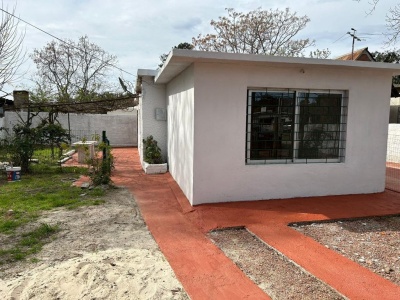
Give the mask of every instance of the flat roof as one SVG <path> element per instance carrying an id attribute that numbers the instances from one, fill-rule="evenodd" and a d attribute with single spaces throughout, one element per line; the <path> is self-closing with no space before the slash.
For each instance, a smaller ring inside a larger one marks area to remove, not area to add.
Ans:
<path id="1" fill-rule="evenodd" d="M 389 72 L 393 76 L 400 75 L 400 64 L 385 63 L 377 62 L 328 59 L 320 59 L 300 57 L 288 57 L 252 54 L 214 52 L 180 49 L 173 49 L 168 56 L 163 66 L 160 70 L 138 69 L 137 73 L 138 77 L 148 76 L 155 77 L 155 83 L 160 84 L 164 84 L 170 81 L 194 62 L 204 62 L 261 65 L 268 66 L 275 66 L 302 67 L 323 67 L 347 69 L 376 70 Z"/>
<path id="2" fill-rule="evenodd" d="M 360 61 L 349 61 L 330 59 L 321 59 L 298 57 L 290 57 L 250 54 L 215 52 L 201 51 L 181 49 L 173 49 L 168 56 L 163 66 L 160 70 L 148 70 L 138 69 L 138 76 L 155 76 L 155 83 L 162 84 L 167 83 L 188 67 L 190 65 L 195 62 L 205 62 L 241 64 L 251 64 L 275 66 L 306 67 L 322 67 L 352 69 L 368 69 L 386 71 L 393 75 L 400 75 L 400 64 Z"/>
<path id="3" fill-rule="evenodd" d="M 138 69 L 137 74 L 139 76 L 156 76 L 158 74 L 158 70 L 146 69 Z"/>

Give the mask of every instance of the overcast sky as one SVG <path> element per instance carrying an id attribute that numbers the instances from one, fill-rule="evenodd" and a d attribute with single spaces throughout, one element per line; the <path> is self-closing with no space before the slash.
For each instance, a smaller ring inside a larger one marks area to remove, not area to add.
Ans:
<path id="1" fill-rule="evenodd" d="M 97 0 L 3 0 L 3 8 L 10 10 L 16 4 L 16 14 L 22 19 L 62 39 L 71 39 L 77 41 L 82 35 L 88 35 L 89 39 L 110 53 L 118 56 L 118 66 L 132 74 L 122 73 L 116 69 L 113 75 L 117 84 L 117 76 L 122 76 L 126 80 L 133 82 L 138 68 L 146 68 L 155 69 L 159 63 L 159 56 L 181 42 L 191 42 L 192 37 L 212 32 L 209 21 L 226 14 L 225 8 L 229 7 L 245 12 L 261 7 L 265 9 L 284 9 L 288 7 L 300 16 L 307 15 L 311 20 L 298 37 L 315 39 L 317 48 L 329 48 L 332 52 L 331 58 L 351 51 L 352 38 L 346 33 L 355 27 L 358 36 L 362 38 L 362 42 L 356 42 L 356 49 L 368 46 L 370 51 L 383 51 L 385 37 L 381 34 L 385 31 L 385 17 L 390 7 L 394 7 L 398 1 L 390 0 L 381 0 L 372 15 L 365 14 L 370 9 L 369 0 L 356 1 L 352 0 L 271 0 L 263 1 L 253 0 L 239 1 L 218 0 Z M 33 49 L 42 47 L 53 38 L 21 22 L 21 29 L 26 31 L 24 46 L 29 54 Z M 29 71 L 25 78 L 35 70 L 29 59 L 25 66 Z M 26 80 L 13 87 L 18 88 L 26 86 Z"/>

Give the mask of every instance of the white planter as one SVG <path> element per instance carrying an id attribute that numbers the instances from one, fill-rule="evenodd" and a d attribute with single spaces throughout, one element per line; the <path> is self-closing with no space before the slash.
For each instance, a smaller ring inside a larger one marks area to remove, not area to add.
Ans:
<path id="1" fill-rule="evenodd" d="M 167 163 L 159 164 L 150 164 L 146 162 L 143 162 L 143 168 L 146 174 L 159 174 L 166 173 L 168 169 L 168 165 Z"/>

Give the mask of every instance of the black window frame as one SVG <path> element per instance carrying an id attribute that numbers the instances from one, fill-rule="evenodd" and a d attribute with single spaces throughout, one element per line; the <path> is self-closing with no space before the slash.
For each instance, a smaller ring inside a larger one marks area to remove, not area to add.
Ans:
<path id="1" fill-rule="evenodd" d="M 348 92 L 343 90 L 302 89 L 250 88 L 247 91 L 246 138 L 245 160 L 246 164 L 301 163 L 339 163 L 344 162 L 345 158 L 347 118 Z"/>

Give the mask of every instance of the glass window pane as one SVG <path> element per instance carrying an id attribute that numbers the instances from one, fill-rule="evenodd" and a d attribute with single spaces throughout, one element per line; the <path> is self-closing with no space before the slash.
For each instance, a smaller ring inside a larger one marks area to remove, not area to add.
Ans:
<path id="1" fill-rule="evenodd" d="M 299 107 L 298 120 L 298 133 L 296 137 L 298 144 L 298 151 L 296 151 L 296 158 L 303 159 L 325 159 L 340 158 L 340 143 L 341 121 L 342 94 L 314 93 L 298 93 L 298 103 Z"/>
<path id="2" fill-rule="evenodd" d="M 290 159 L 294 156 L 292 155 L 293 147 L 293 133 L 292 135 L 294 113 L 295 93 L 288 91 L 259 91 L 249 93 L 251 104 L 251 132 L 250 155 L 250 159 L 255 160 L 260 159 L 264 160 L 279 159 Z"/>

